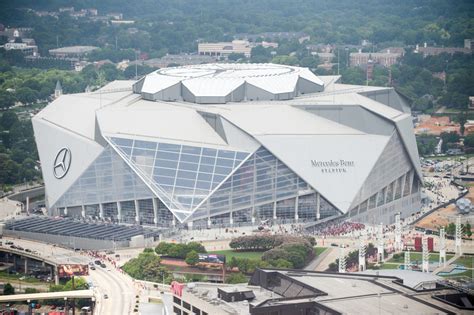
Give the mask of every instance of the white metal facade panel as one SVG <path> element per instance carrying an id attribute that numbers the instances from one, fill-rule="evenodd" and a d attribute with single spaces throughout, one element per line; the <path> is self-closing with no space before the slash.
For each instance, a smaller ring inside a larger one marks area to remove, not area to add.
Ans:
<path id="1" fill-rule="evenodd" d="M 311 135 L 305 136 L 263 135 L 256 137 L 266 148 L 342 212 L 348 211 L 352 202 L 387 143 L 390 137 L 386 136 L 368 135 Z M 346 167 L 346 172 L 338 172 L 345 167 L 313 167 L 312 160 L 319 162 L 342 161 L 353 162 L 353 166 Z M 330 170 L 325 173 L 324 169 Z"/>
<path id="2" fill-rule="evenodd" d="M 41 163 L 41 167 L 47 193 L 47 201 L 49 205 L 53 205 L 57 200 L 74 182 L 97 157 L 102 152 L 104 148 L 97 143 L 86 138 L 68 131 L 50 123 L 40 118 L 33 118 L 32 122 Z M 62 148 L 69 148 L 71 155 L 71 160 L 70 167 L 66 175 L 62 179 L 57 179 L 54 175 L 53 170 L 56 156 Z"/>

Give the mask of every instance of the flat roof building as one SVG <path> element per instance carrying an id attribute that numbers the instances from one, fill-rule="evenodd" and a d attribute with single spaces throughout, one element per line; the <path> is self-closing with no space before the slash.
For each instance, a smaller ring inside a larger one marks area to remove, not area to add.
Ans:
<path id="1" fill-rule="evenodd" d="M 50 55 L 59 58 L 64 58 L 81 57 L 94 50 L 99 49 L 99 47 L 91 46 L 69 46 L 67 47 L 63 47 L 54 49 L 50 49 L 49 52 Z"/>
<path id="2" fill-rule="evenodd" d="M 173 299 L 173 314 L 215 314 L 266 315 L 275 314 L 284 315 L 307 314 L 468 314 L 472 309 L 467 304 L 465 309 L 459 308 L 452 304 L 445 303 L 436 297 L 446 295 L 465 296 L 456 290 L 437 284 L 431 289 L 416 289 L 411 286 L 411 282 L 423 282 L 424 278 L 417 280 L 418 276 L 411 273 L 421 274 L 421 272 L 400 272 L 403 277 L 368 274 L 314 272 L 297 270 L 258 269 L 251 278 L 249 284 L 227 285 L 223 284 L 195 283 L 176 285 L 179 290 L 174 290 Z"/>
<path id="3" fill-rule="evenodd" d="M 272 64 L 205 64 L 161 69 L 153 72 L 136 81 L 115 81 L 92 93 L 62 95 L 32 119 L 46 188 L 47 202 L 50 215 L 65 215 L 75 217 L 98 217 L 116 222 L 163 226 L 186 224 L 191 228 L 258 224 L 262 219 L 277 222 L 315 222 L 324 218 L 343 216 L 352 220 L 369 223 L 393 223 L 395 214 L 400 211 L 405 218 L 420 209 L 421 172 L 410 110 L 407 101 L 392 88 L 338 84 L 338 76 L 318 77 L 306 68 Z"/>
<path id="4" fill-rule="evenodd" d="M 390 67 L 395 64 L 397 64 L 399 60 L 403 55 L 401 52 L 391 52 L 389 49 L 383 52 L 371 53 L 362 52 L 360 51 L 356 53 L 350 53 L 350 67 L 362 66 L 366 66 L 371 60 L 373 63 L 379 64 L 385 67 Z"/>
<path id="5" fill-rule="evenodd" d="M 198 51 L 199 55 L 203 55 L 210 56 L 227 58 L 231 53 L 242 54 L 247 58 L 251 56 L 251 50 L 252 48 L 250 44 L 247 40 L 234 40 L 231 42 L 205 43 L 198 43 Z"/>

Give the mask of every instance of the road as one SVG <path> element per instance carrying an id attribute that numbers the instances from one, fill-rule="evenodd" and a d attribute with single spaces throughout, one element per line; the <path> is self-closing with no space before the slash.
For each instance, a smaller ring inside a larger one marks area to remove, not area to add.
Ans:
<path id="1" fill-rule="evenodd" d="M 136 293 L 135 286 L 132 279 L 115 268 L 106 261 L 107 268 L 96 267 L 96 270 L 90 270 L 89 276 L 85 277 L 87 281 L 93 283 L 97 306 L 95 314 L 129 314 L 133 313 L 133 308 Z M 47 244 L 34 241 L 4 237 L 5 240 L 11 240 L 17 245 L 39 252 L 41 257 L 48 257 L 60 263 L 83 264 L 87 264 L 94 259 L 84 253 L 79 252 Z M 108 299 L 104 299 L 104 294 L 108 294 Z"/>
<path id="2" fill-rule="evenodd" d="M 115 270 L 113 266 L 108 265 L 107 269 L 99 267 L 95 270 L 90 271 L 90 274 L 87 280 L 92 282 L 94 286 L 94 291 L 97 292 L 96 297 L 96 314 L 130 314 L 134 312 L 132 308 L 134 304 L 135 294 L 135 288 L 131 279 Z M 107 294 L 108 298 L 104 300 L 104 294 Z"/>

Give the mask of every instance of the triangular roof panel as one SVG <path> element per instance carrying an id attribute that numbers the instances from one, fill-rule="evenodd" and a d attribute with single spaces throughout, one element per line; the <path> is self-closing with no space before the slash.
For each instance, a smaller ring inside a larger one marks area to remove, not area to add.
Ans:
<path id="1" fill-rule="evenodd" d="M 136 140 L 124 138 L 111 137 L 107 140 L 125 160 L 136 173 L 142 178 L 168 208 L 179 217 L 179 212 L 183 218 L 190 214 L 241 164 L 251 153 L 247 152 L 227 150 L 159 142 Z"/>
<path id="2" fill-rule="evenodd" d="M 273 154 L 342 212 L 348 211 L 352 202 L 377 160 L 387 143 L 390 137 L 374 135 L 309 135 L 305 136 L 281 135 L 261 135 L 256 138 Z"/>

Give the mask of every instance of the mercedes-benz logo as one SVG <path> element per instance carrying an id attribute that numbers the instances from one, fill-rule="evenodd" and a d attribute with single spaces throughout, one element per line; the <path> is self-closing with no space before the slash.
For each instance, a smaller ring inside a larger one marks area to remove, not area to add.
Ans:
<path id="1" fill-rule="evenodd" d="M 68 148 L 64 147 L 65 148 L 60 149 L 55 158 L 54 162 L 53 171 L 54 175 L 57 179 L 61 179 L 62 178 L 66 175 L 69 170 L 71 163 L 71 152 Z"/>

